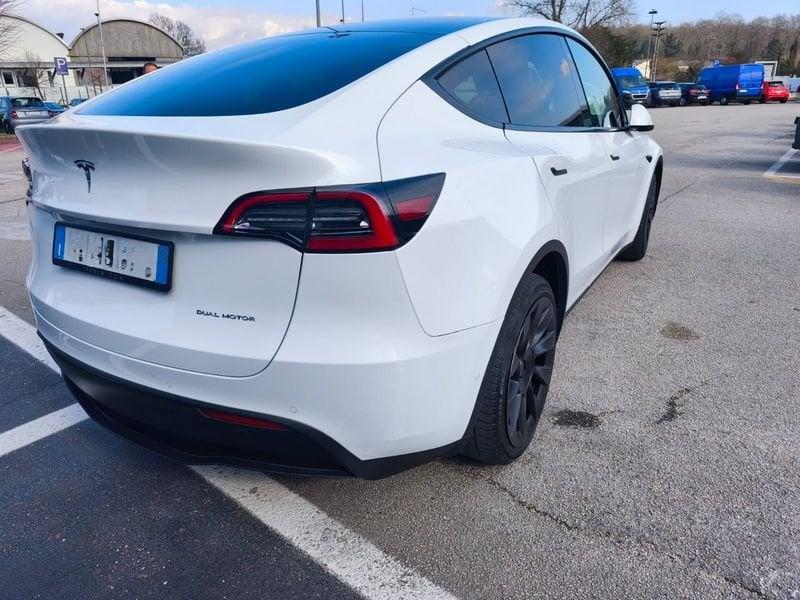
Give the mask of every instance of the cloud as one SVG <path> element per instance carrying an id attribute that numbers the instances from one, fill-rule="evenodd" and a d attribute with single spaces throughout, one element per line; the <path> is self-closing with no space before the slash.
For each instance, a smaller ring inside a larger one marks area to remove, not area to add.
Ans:
<path id="1" fill-rule="evenodd" d="M 148 0 L 103 0 L 101 7 L 103 18 L 133 18 L 146 21 L 152 13 L 158 13 L 187 23 L 199 37 L 205 40 L 209 49 L 221 48 L 235 43 L 312 27 L 315 25 L 313 18 L 307 18 L 274 14 L 230 7 L 199 7 L 184 3 L 155 2 Z M 55 32 L 64 32 L 67 41 L 71 41 L 81 28 L 93 22 L 95 6 L 91 0 L 26 0 L 21 8 L 22 14 Z M 332 16 L 327 20 L 335 20 Z"/>

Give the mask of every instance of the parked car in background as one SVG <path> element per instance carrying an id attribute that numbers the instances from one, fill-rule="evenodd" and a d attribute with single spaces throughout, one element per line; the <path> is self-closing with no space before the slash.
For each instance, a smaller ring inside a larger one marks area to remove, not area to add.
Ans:
<path id="1" fill-rule="evenodd" d="M 650 83 L 651 103 L 654 106 L 661 106 L 665 105 L 672 106 L 677 106 L 680 102 L 682 95 L 681 89 L 678 84 L 672 81 L 656 81 Z"/>
<path id="2" fill-rule="evenodd" d="M 28 284 L 39 330 L 77 398 L 95 420 L 139 443 L 191 462 L 220 462 L 321 475 L 385 476 L 438 456 L 462 453 L 485 463 L 505 464 L 523 454 L 543 416 L 562 319 L 613 259 L 638 260 L 645 257 L 662 175 L 662 150 L 647 133 L 654 127 L 645 107 L 635 104 L 627 115 L 607 66 L 585 38 L 567 27 L 543 19 L 419 18 L 339 24 L 298 35 L 268 37 L 183 61 L 111 90 L 74 112 L 19 132 L 35 175 L 29 211 L 35 249 Z M 206 91 L 206 73 L 227 82 L 225 103 Z"/>
<path id="3" fill-rule="evenodd" d="M 89 99 L 85 98 L 73 98 L 69 103 L 67 107 L 72 108 L 81 104 L 87 101 Z"/>
<path id="4" fill-rule="evenodd" d="M 44 104 L 48 110 L 49 115 L 51 118 L 59 114 L 63 113 L 66 109 L 59 104 L 55 102 L 45 101 Z"/>
<path id="5" fill-rule="evenodd" d="M 764 81 L 762 87 L 762 92 L 761 97 L 759 100 L 764 103 L 772 101 L 777 101 L 781 103 L 786 103 L 789 99 L 790 93 L 787 87 L 780 81 Z"/>
<path id="6" fill-rule="evenodd" d="M 610 69 L 619 90 L 626 108 L 630 108 L 634 104 L 642 104 L 646 106 L 650 106 L 650 90 L 647 81 L 638 69 L 631 67 L 619 68 Z"/>
<path id="7" fill-rule="evenodd" d="M 688 83 L 680 83 L 679 86 L 681 90 L 681 97 L 679 103 L 682 107 L 691 104 L 698 104 L 707 105 L 710 103 L 708 90 L 704 84 Z"/>
<path id="8" fill-rule="evenodd" d="M 13 133 L 17 126 L 23 125 L 40 123 L 49 120 L 51 117 L 47 108 L 41 99 L 34 97 L 24 97 L 0 96 L 0 119 L 3 131 L 7 133 Z"/>
<path id="9" fill-rule="evenodd" d="M 738 64 L 736 65 L 721 65 L 704 68 L 700 73 L 697 79 L 697 83 L 703 84 L 708 88 L 711 102 L 718 102 L 723 105 L 736 101 L 746 104 L 761 98 L 764 79 L 764 66 L 760 64 Z"/>

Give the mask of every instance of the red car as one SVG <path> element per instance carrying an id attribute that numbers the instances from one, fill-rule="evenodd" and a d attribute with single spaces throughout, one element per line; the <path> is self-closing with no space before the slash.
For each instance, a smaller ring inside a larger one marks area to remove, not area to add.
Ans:
<path id="1" fill-rule="evenodd" d="M 790 96 L 789 91 L 781 81 L 764 81 L 762 85 L 762 91 L 761 102 L 778 101 L 785 104 L 789 99 Z"/>

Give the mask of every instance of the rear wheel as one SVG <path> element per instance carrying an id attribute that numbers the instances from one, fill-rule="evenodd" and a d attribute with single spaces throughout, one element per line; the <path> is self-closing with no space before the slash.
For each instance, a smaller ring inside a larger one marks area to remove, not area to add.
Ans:
<path id="1" fill-rule="evenodd" d="M 729 100 L 727 96 L 722 96 L 720 99 L 720 105 L 727 105 L 729 102 Z"/>
<path id="2" fill-rule="evenodd" d="M 633 261 L 641 260 L 646 255 L 649 243 L 650 231 L 656 208 L 658 189 L 658 180 L 655 175 L 651 181 L 640 224 L 633 242 L 627 246 L 618 254 L 617 258 L 622 260 Z"/>
<path id="3" fill-rule="evenodd" d="M 784 99 L 786 98 L 782 99 L 781 98 L 780 103 L 782 103 L 782 104 L 787 102 L 788 99 Z"/>
<path id="4" fill-rule="evenodd" d="M 750 100 L 746 100 L 741 102 L 745 105 L 749 105 L 751 102 Z"/>
<path id="5" fill-rule="evenodd" d="M 687 102 L 687 100 L 686 99 L 682 97 L 679 101 L 680 106 L 686 106 Z"/>
<path id="6" fill-rule="evenodd" d="M 552 289 L 546 280 L 538 275 L 529 272 L 519 284 L 508 310 L 483 380 L 477 401 L 470 439 L 463 453 L 476 460 L 489 464 L 506 464 L 520 456 L 530 443 L 542 414 L 551 378 L 558 333 L 558 312 Z"/>

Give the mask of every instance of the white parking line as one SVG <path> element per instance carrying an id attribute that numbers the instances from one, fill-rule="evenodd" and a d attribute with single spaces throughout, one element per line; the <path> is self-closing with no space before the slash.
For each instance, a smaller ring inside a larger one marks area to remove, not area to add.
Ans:
<path id="1" fill-rule="evenodd" d="M 326 514 L 317 507 L 272 478 L 260 473 L 221 467 L 202 466 L 192 468 L 195 472 L 319 564 L 328 572 L 370 600 L 408 599 L 431 600 L 456 600 L 454 596 L 382 551 L 378 547 Z M 88 418 L 77 403 L 0 434 L 0 457 L 63 430 Z M 47 352 L 33 327 L 0 306 L 0 334 L 33 357 L 54 370 L 59 370 Z"/>
<path id="2" fill-rule="evenodd" d="M 0 153 L 7 153 L 23 149 L 21 144 L 16 144 L 8 148 L 0 149 Z"/>
<path id="3" fill-rule="evenodd" d="M 40 362 L 49 367 L 56 372 L 60 372 L 60 370 L 47 351 L 37 334 L 35 328 L 0 305 L 0 335 L 1 335 Z"/>
<path id="4" fill-rule="evenodd" d="M 85 420 L 89 417 L 77 403 L 39 418 L 0 434 L 0 457 L 59 432 Z"/>
<path id="5" fill-rule="evenodd" d="M 314 505 L 271 478 L 258 473 L 220 467 L 201 466 L 193 468 L 200 475 L 242 506 L 257 518 L 308 555 L 328 571 L 368 598 L 386 600 L 402 598 L 449 600 L 455 598 L 451 594 L 411 571 L 398 561 L 384 553 L 374 545 L 327 515 Z"/>
<path id="6" fill-rule="evenodd" d="M 790 149 L 764 173 L 763 176 L 768 178 L 777 177 L 788 179 L 800 179 L 800 175 L 794 174 L 778 174 L 779 170 L 799 151 L 795 149 Z"/>

